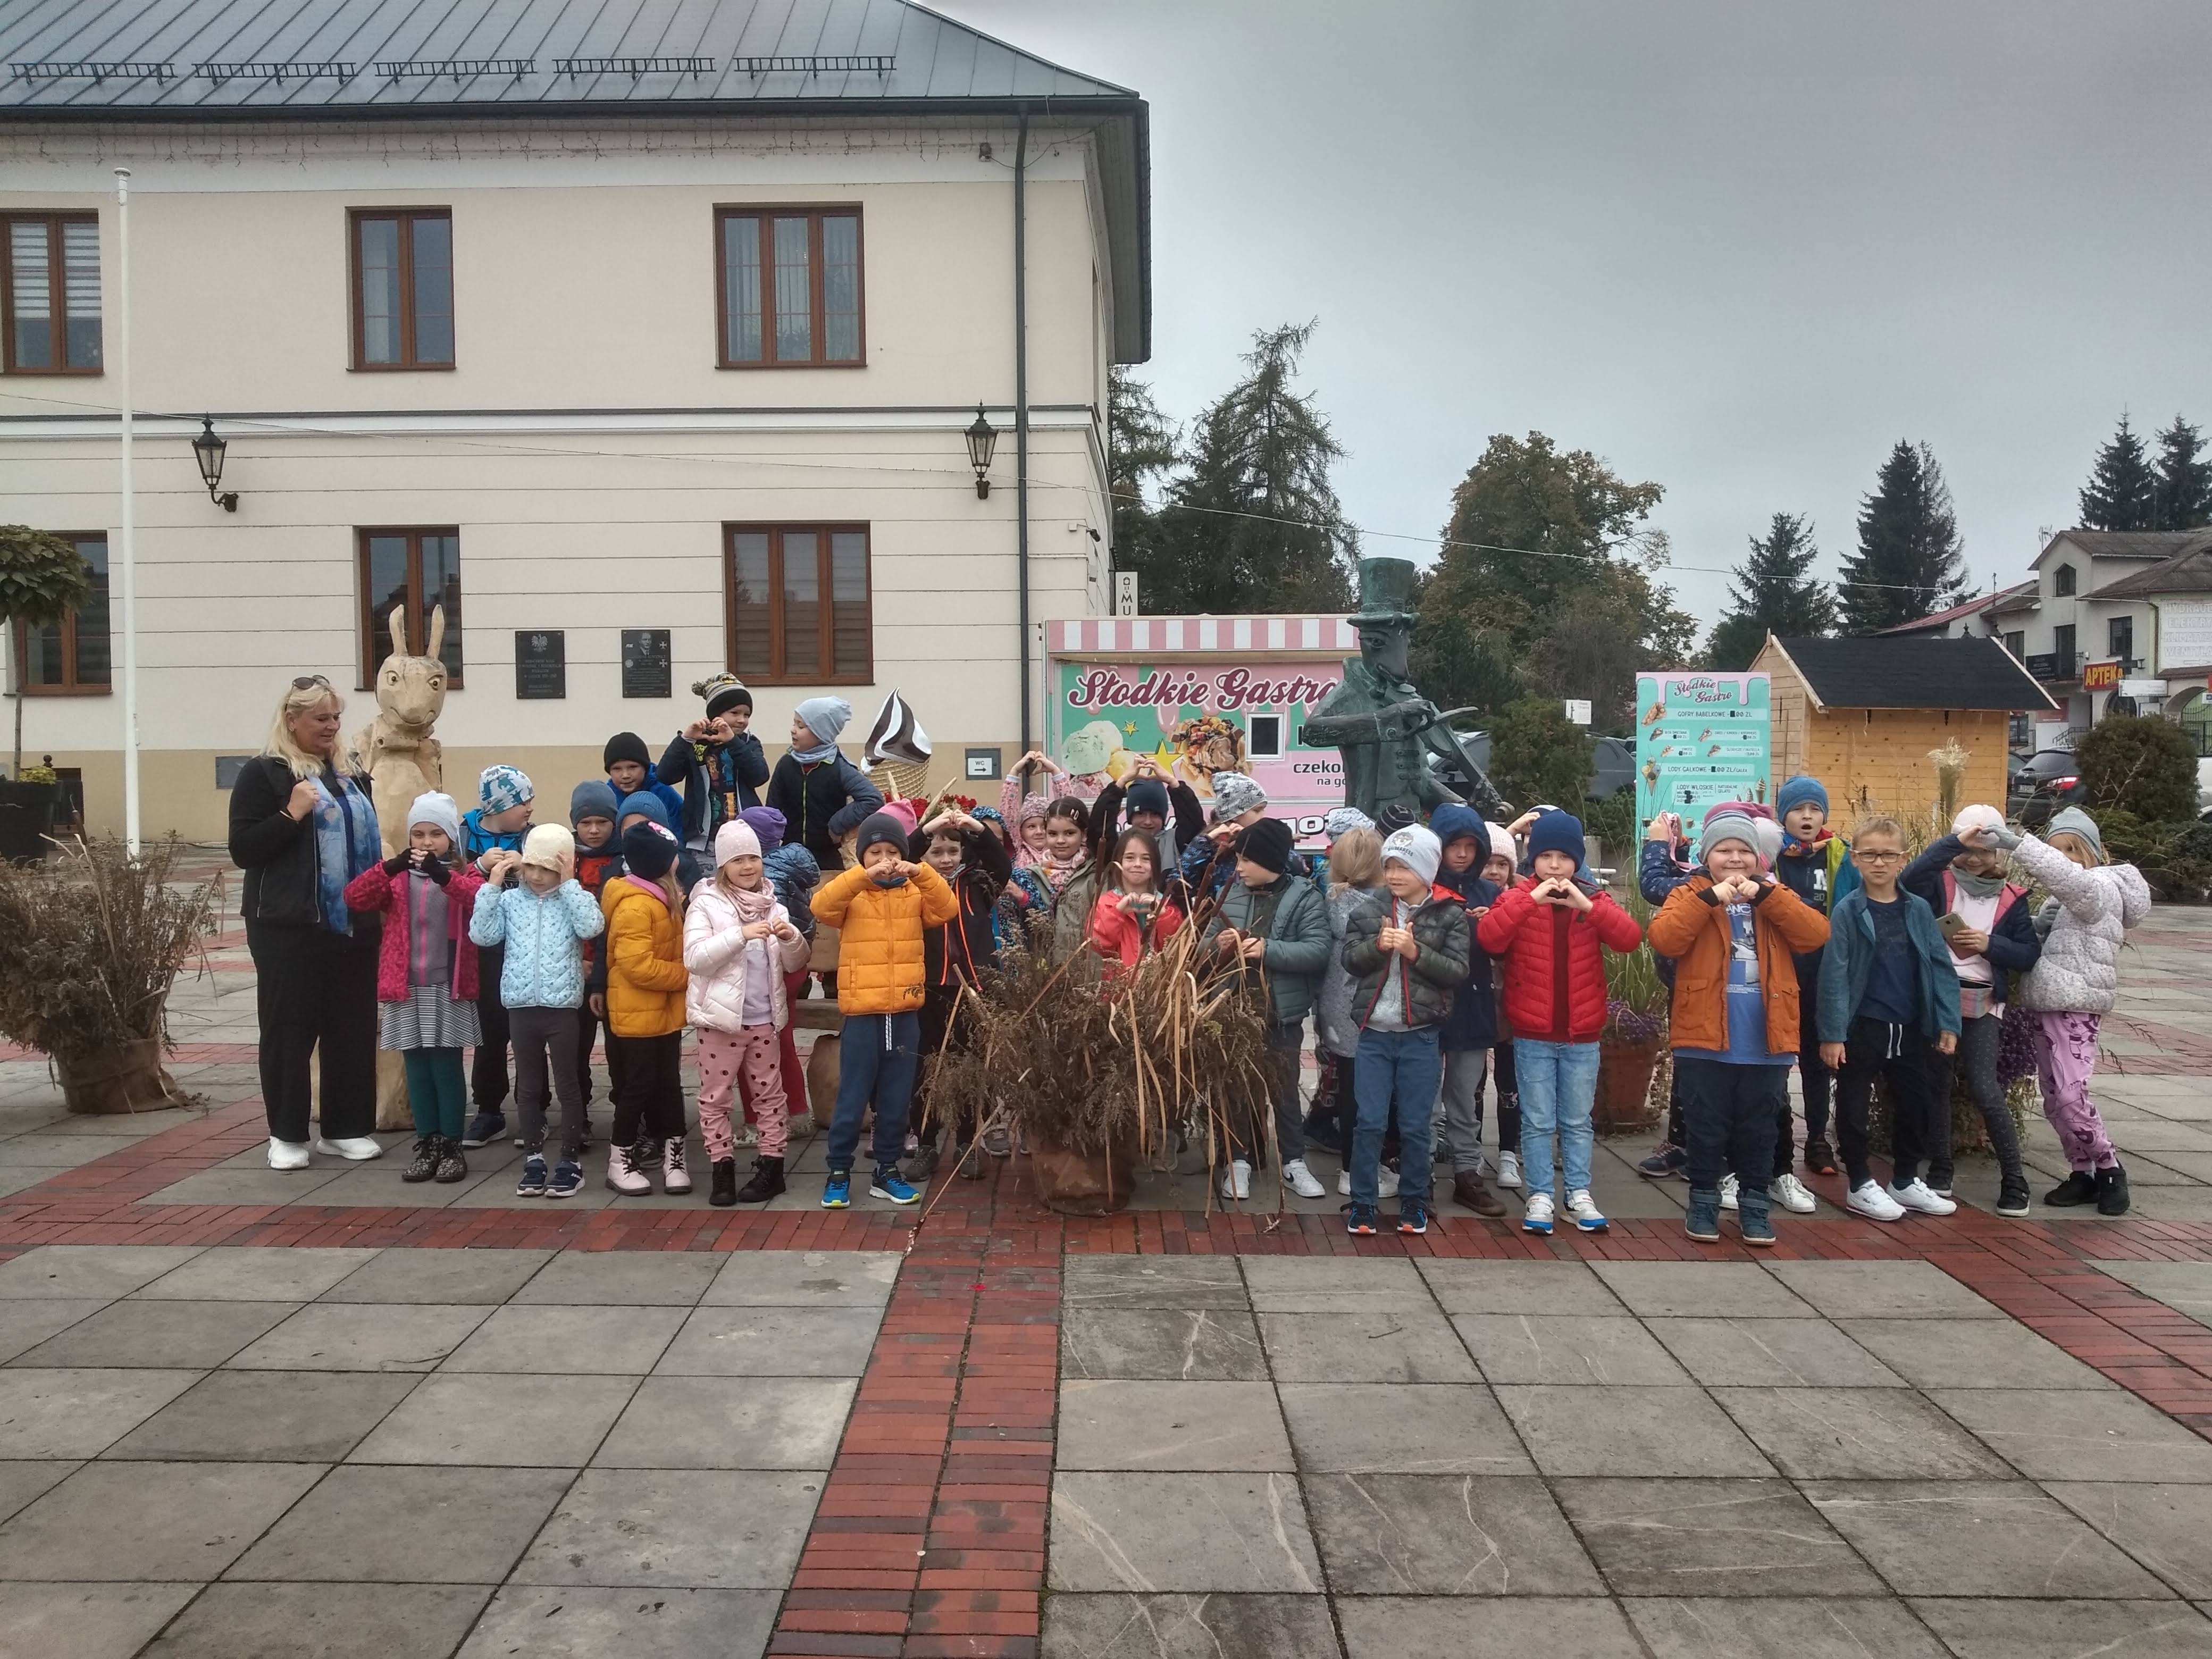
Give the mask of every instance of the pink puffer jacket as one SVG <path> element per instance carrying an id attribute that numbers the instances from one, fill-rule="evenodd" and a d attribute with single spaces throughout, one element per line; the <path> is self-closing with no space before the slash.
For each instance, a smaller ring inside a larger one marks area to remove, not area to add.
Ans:
<path id="1" fill-rule="evenodd" d="M 684 939 L 684 966 L 690 976 L 685 995 L 687 1018 L 692 1027 L 734 1034 L 743 1030 L 749 954 L 740 936 L 742 925 L 734 902 L 713 878 L 698 884 L 687 900 Z M 781 971 L 769 975 L 772 1024 L 780 1030 L 788 1024 L 789 1013 L 783 975 L 804 965 L 809 956 L 809 942 L 794 930 L 792 939 L 767 941 Z M 778 902 L 769 918 L 774 923 L 788 923 L 788 912 Z"/>

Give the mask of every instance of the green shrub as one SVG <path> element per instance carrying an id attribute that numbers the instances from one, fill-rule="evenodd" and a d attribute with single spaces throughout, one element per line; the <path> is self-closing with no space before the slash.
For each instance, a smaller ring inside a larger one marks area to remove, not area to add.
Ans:
<path id="1" fill-rule="evenodd" d="M 1500 713 L 1491 726 L 1492 743 L 1490 773 L 1493 784 L 1517 813 L 1542 802 L 1574 809 L 1583 803 L 1591 769 L 1591 740 L 1587 732 L 1568 721 L 1559 700 L 1531 696 L 1512 703 Z"/>
<path id="2" fill-rule="evenodd" d="M 2137 866 L 2155 896 L 2170 902 L 2202 902 L 2212 887 L 2212 827 L 2193 819 L 2150 823 L 2125 810 L 2108 809 L 2093 811 L 2109 860 Z"/>
<path id="3" fill-rule="evenodd" d="M 2147 821 L 2183 821 L 2197 817 L 2197 758 L 2193 745 L 2179 725 L 2158 716 L 2108 716 L 2083 736 L 2074 751 L 2093 805 L 2124 811 Z"/>

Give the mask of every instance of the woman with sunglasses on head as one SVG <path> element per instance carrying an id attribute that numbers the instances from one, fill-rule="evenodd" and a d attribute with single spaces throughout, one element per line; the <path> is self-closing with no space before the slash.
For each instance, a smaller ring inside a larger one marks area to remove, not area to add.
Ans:
<path id="1" fill-rule="evenodd" d="M 296 677 L 280 698 L 264 750 L 242 767 L 231 793 L 228 844 L 232 860 L 245 871 L 241 911 L 257 976 L 260 1079 L 270 1132 L 269 1164 L 279 1170 L 307 1168 L 310 1152 L 310 1056 L 320 1044 L 321 1125 L 312 1150 L 356 1162 L 374 1158 L 383 1150 L 373 1134 L 376 1104 L 377 975 L 381 927 L 379 915 L 349 912 L 343 896 L 348 883 L 384 860 L 380 832 L 366 778 L 339 744 L 343 702 L 326 678 Z"/>

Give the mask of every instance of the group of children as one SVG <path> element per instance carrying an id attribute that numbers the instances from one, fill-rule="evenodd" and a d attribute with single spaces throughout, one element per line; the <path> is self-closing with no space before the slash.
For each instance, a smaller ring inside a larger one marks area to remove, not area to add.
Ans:
<path id="1" fill-rule="evenodd" d="M 1647 1176 L 1688 1179 L 1690 1236 L 1716 1240 L 1723 1211 L 1735 1210 L 1746 1243 L 1772 1242 L 1771 1205 L 1810 1213 L 1816 1200 L 1796 1175 L 1788 1072 L 1800 1069 L 1810 1172 L 1844 1175 L 1847 1209 L 1877 1222 L 1955 1212 L 1949 1103 L 1960 1065 L 2000 1169 L 1996 1213 L 2026 1217 L 2031 1194 L 1997 1058 L 2014 975 L 2045 1106 L 2072 1171 L 2043 1201 L 2124 1215 L 2130 1206 L 2126 1178 L 2089 1093 L 2099 1017 L 2113 1005 L 2119 943 L 2148 910 L 2148 888 L 2133 866 L 2108 863 L 2094 820 L 2075 807 L 2054 816 L 2043 838 L 2010 830 L 1996 807 L 1968 805 L 1944 836 L 1909 862 L 1905 829 L 1887 815 L 1863 819 L 1849 842 L 1827 827 L 1828 798 L 1817 779 L 1796 777 L 1778 791 L 1778 820 L 1759 805 L 1726 803 L 1706 814 L 1692 863 L 1680 822 L 1663 813 L 1651 823 L 1638 870 L 1642 894 L 1659 908 L 1649 929 L 1653 952 L 1671 966 L 1674 1093 L 1668 1139 L 1640 1167 Z M 1870 1121 L 1877 1082 L 1887 1116 L 1891 1176 L 1884 1186 L 1870 1170 Z M 2005 878 L 2009 857 L 2049 896 L 2033 913 L 2025 888 Z M 1832 1081 L 1838 1147 L 1828 1141 Z"/>
<path id="2" fill-rule="evenodd" d="M 1009 943 L 1086 962 L 1107 984 L 1195 924 L 1198 963 L 1247 975 L 1262 1000 L 1272 1120 L 1233 1126 L 1217 1173 L 1224 1198 L 1245 1200 L 1269 1142 L 1285 1188 L 1318 1199 L 1308 1143 L 1340 1153 L 1350 1231 L 1375 1233 L 1382 1200 L 1395 1197 L 1399 1232 L 1425 1231 L 1436 1158 L 1449 1159 L 1455 1201 L 1485 1217 L 1507 1209 L 1484 1181 L 1483 1091 L 1496 1075 L 1498 1187 L 1526 1189 L 1524 1229 L 1607 1227 L 1593 1195 L 1592 1111 L 1607 1000 L 1604 954 L 1637 950 L 1644 931 L 1586 868 L 1580 821 L 1543 807 L 1504 827 L 1447 804 L 1425 825 L 1330 813 L 1327 858 L 1309 862 L 1250 777 L 1214 773 L 1211 819 L 1190 787 L 1146 761 L 1093 801 L 1023 787 L 1050 763 L 1024 756 L 993 810 L 957 802 L 920 823 L 908 803 L 890 805 L 836 745 L 851 708 L 834 697 L 799 704 L 787 757 L 766 765 L 743 684 L 726 675 L 700 687 L 707 709 L 658 759 L 635 733 L 608 740 L 605 778 L 574 790 L 568 827 L 534 823 L 533 787 L 514 766 L 487 767 L 471 811 L 434 793 L 411 804 L 404 848 L 346 888 L 348 905 L 386 916 L 378 983 L 383 1047 L 403 1053 L 417 1139 L 406 1181 L 463 1180 L 467 1151 L 505 1135 L 510 1048 L 524 1157 L 518 1194 L 566 1198 L 582 1188 L 594 1050 L 603 1025 L 614 1116 L 605 1183 L 617 1194 L 689 1193 L 683 1034 L 698 1032 L 699 1120 L 714 1205 L 764 1202 L 784 1191 L 788 1115 L 806 1101 L 792 1024 L 817 923 L 838 929 L 837 969 L 821 976 L 843 1016 L 823 1206 L 848 1206 L 863 1121 L 873 1110 L 871 1195 L 909 1205 L 936 1167 L 943 1124 L 916 1092 L 925 1058 L 960 1040 L 959 1004 Z M 2149 902 L 2139 873 L 2106 862 L 2094 822 L 2069 809 L 2039 840 L 1976 806 L 1908 867 L 1902 827 L 1880 816 L 1837 836 L 1818 780 L 1791 778 L 1765 806 L 1717 805 L 1691 837 L 1671 814 L 1654 820 L 1638 865 L 1653 951 L 1669 976 L 1674 1086 L 1668 1138 L 1641 1170 L 1689 1181 L 1688 1232 L 1711 1241 L 1730 1210 L 1747 1243 L 1772 1243 L 1772 1210 L 1815 1207 L 1796 1172 L 1788 1073 L 1801 1074 L 1808 1170 L 1834 1175 L 1829 1093 L 1850 1209 L 1876 1220 L 1954 1212 L 1948 1100 L 1960 1064 L 2000 1164 L 1999 1214 L 2025 1215 L 2029 1194 L 1996 1064 L 2010 975 L 2021 975 L 2046 1104 L 2075 1171 L 2045 1201 L 2124 1212 L 2127 1182 L 2087 1090 L 2122 938 Z M 1868 1123 L 1877 1079 L 1887 1109 L 1892 1177 L 1872 1177 Z M 1310 1113 L 1299 1083 L 1309 1017 L 1329 1074 Z M 2009 855 L 2051 896 L 2037 914 L 2003 872 Z M 1006 1129 L 984 1125 L 982 1152 L 1011 1154 Z M 740 1138 L 758 1145 L 750 1178 L 736 1179 Z"/>

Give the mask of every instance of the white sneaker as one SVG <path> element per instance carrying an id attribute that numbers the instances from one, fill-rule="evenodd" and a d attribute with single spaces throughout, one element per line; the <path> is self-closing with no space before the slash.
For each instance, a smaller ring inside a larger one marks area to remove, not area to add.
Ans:
<path id="1" fill-rule="evenodd" d="M 1817 1208 L 1817 1200 L 1793 1173 L 1784 1173 L 1775 1180 L 1770 1189 L 1771 1198 L 1790 1212 L 1802 1214 L 1814 1213 Z"/>
<path id="2" fill-rule="evenodd" d="M 290 1143 L 271 1136 L 268 1144 L 268 1164 L 272 1170 L 290 1170 L 308 1168 L 310 1161 L 308 1143 Z"/>
<path id="3" fill-rule="evenodd" d="M 314 1152 L 352 1161 L 365 1161 L 379 1158 L 384 1149 L 380 1143 L 370 1136 L 350 1137 L 331 1139 L 319 1135 L 312 1144 Z"/>
<path id="4" fill-rule="evenodd" d="M 1519 1189 L 1523 1184 L 1520 1157 L 1516 1152 L 1501 1152 L 1498 1158 L 1495 1184 L 1503 1189 Z"/>
<path id="5" fill-rule="evenodd" d="M 1889 1196 L 1876 1182 L 1869 1180 L 1850 1189 L 1845 1202 L 1847 1208 L 1870 1219 L 1883 1222 L 1893 1222 L 1902 1218 L 1906 1211 Z"/>
<path id="6" fill-rule="evenodd" d="M 1720 1188 L 1720 1206 L 1723 1211 L 1735 1212 L 1740 1208 L 1739 1198 L 1740 1186 L 1737 1176 L 1731 1174 L 1723 1176 Z"/>
<path id="7" fill-rule="evenodd" d="M 1588 1189 L 1575 1189 L 1568 1194 L 1565 1204 L 1566 1212 L 1579 1230 L 1587 1232 L 1604 1231 L 1609 1228 L 1609 1222 L 1595 1205 Z"/>
<path id="8" fill-rule="evenodd" d="M 1303 1158 L 1285 1162 L 1281 1171 L 1282 1183 L 1301 1198 L 1309 1199 L 1321 1198 L 1326 1196 L 1326 1190 L 1320 1182 L 1312 1176 Z"/>
<path id="9" fill-rule="evenodd" d="M 1954 1213 L 1958 1206 L 1954 1200 L 1938 1196 L 1929 1188 L 1922 1179 L 1917 1177 L 1903 1187 L 1893 1185 L 1888 1188 L 1888 1196 L 1904 1209 L 1933 1216 L 1946 1216 Z"/>
<path id="10" fill-rule="evenodd" d="M 1233 1160 L 1221 1183 L 1221 1194 L 1225 1200 L 1249 1200 L 1251 1164 L 1242 1158 Z"/>
<path id="11" fill-rule="evenodd" d="M 1550 1235 L 1553 1229 L 1553 1200 L 1548 1193 L 1533 1193 L 1528 1200 L 1523 1221 L 1524 1231 L 1543 1235 Z"/>
<path id="12" fill-rule="evenodd" d="M 1380 1165 L 1378 1169 L 1378 1197 L 1385 1199 L 1394 1198 L 1398 1194 L 1400 1188 L 1400 1177 L 1398 1172 L 1385 1165 Z"/>
<path id="13" fill-rule="evenodd" d="M 1349 1196 L 1352 1191 L 1350 1174 L 1348 1165 L 1340 1171 L 1337 1186 L 1337 1191 L 1340 1196 Z"/>

